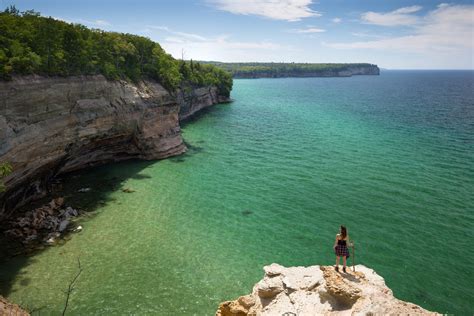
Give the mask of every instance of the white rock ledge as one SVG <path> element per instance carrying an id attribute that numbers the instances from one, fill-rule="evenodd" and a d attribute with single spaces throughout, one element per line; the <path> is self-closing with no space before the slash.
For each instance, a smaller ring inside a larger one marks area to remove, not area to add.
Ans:
<path id="1" fill-rule="evenodd" d="M 336 272 L 333 266 L 285 267 L 274 263 L 264 267 L 265 277 L 255 285 L 251 294 L 243 296 L 234 301 L 228 301 L 221 303 L 217 312 L 216 316 L 273 315 L 297 316 L 316 315 L 440 315 L 436 313 L 428 311 L 417 305 L 395 298 L 391 289 L 386 286 L 384 279 L 373 270 L 361 265 L 356 265 L 356 272 L 351 271 L 343 272 L 340 266 L 340 272 Z"/>

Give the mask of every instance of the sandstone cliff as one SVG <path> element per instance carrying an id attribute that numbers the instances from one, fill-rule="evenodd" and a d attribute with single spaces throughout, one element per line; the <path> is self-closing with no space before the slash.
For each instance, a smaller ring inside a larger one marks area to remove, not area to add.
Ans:
<path id="1" fill-rule="evenodd" d="M 220 96 L 217 92 L 217 87 L 204 87 L 191 90 L 187 91 L 178 91 L 177 98 L 180 108 L 179 117 L 180 121 L 184 121 L 190 119 L 193 115 L 197 113 L 203 109 L 217 103 L 225 103 L 230 101 L 228 97 Z"/>
<path id="2" fill-rule="evenodd" d="M 214 87 L 191 89 L 170 93 L 155 81 L 143 81 L 137 84 L 121 81 L 108 81 L 102 75 L 97 76 L 59 77 L 46 78 L 37 76 L 18 77 L 8 82 L 0 82 L 0 162 L 11 162 L 14 172 L 4 179 L 8 191 L 0 197 L 0 219 L 17 206 L 44 194 L 52 178 L 59 174 L 100 164 L 134 158 L 145 159 L 160 159 L 183 153 L 187 149 L 181 137 L 179 119 L 188 118 L 199 110 L 224 100 Z"/>
<path id="3" fill-rule="evenodd" d="M 324 266 L 294 267 L 287 268 L 277 264 L 264 267 L 265 275 L 263 279 L 255 285 L 251 294 L 241 297 L 234 301 L 228 301 L 220 304 L 216 315 L 220 316 L 269 315 L 296 315 L 300 316 L 311 315 L 399 315 L 439 315 L 436 313 L 430 312 L 414 304 L 395 299 L 392 292 L 385 284 L 384 279 L 374 271 L 362 265 L 356 265 L 356 272 L 340 273 L 335 271 L 333 267 Z"/>

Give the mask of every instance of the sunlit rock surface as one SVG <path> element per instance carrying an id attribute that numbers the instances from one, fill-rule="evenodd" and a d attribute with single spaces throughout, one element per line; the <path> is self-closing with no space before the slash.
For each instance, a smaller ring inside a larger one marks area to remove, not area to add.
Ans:
<path id="1" fill-rule="evenodd" d="M 392 292 L 385 284 L 384 279 L 373 270 L 361 265 L 356 265 L 356 273 L 347 269 L 347 273 L 335 271 L 333 267 L 327 266 L 291 267 L 287 268 L 277 264 L 272 264 L 263 268 L 265 272 L 264 278 L 255 285 L 251 294 L 241 297 L 236 300 L 221 303 L 216 314 L 220 316 L 269 315 L 363 315 L 386 315 L 390 314 L 403 315 L 439 315 L 426 310 L 417 305 L 400 300 L 394 297 Z"/>
<path id="2" fill-rule="evenodd" d="M 30 314 L 19 306 L 15 304 L 13 304 L 7 301 L 4 297 L 0 296 L 0 315 L 3 316 L 11 316 L 29 316 Z"/>

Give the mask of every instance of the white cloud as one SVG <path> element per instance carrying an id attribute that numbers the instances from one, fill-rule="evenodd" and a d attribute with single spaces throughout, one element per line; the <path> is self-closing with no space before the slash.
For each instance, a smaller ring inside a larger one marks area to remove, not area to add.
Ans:
<path id="1" fill-rule="evenodd" d="M 412 25 L 417 24 L 419 20 L 418 16 L 412 14 L 422 9 L 422 6 L 413 5 L 415 6 L 403 7 L 398 9 L 390 12 L 384 13 L 370 12 L 372 11 L 366 12 L 361 15 L 361 19 L 364 23 L 385 26 L 391 26 Z"/>
<path id="2" fill-rule="evenodd" d="M 113 25 L 109 22 L 105 20 L 99 20 L 101 19 L 93 20 L 89 20 L 78 18 L 80 19 L 70 19 L 59 17 L 54 17 L 54 19 L 60 20 L 69 23 L 76 23 L 85 25 L 91 27 L 105 27 Z"/>
<path id="3" fill-rule="evenodd" d="M 202 41 L 180 41 L 175 38 L 171 39 L 169 38 L 159 44 L 169 53 L 176 58 L 180 58 L 183 51 L 185 52 L 185 59 L 204 60 L 211 60 L 229 62 L 259 61 L 280 60 L 285 53 L 294 50 L 290 47 L 281 45 L 268 41 L 258 41 L 254 42 L 234 41 L 226 37 L 220 37 Z"/>
<path id="4" fill-rule="evenodd" d="M 290 30 L 290 32 L 295 33 L 307 34 L 318 33 L 327 32 L 325 31 L 327 30 L 313 27 L 308 27 L 310 28 L 302 29 L 296 29 Z"/>
<path id="5" fill-rule="evenodd" d="M 342 21 L 342 19 L 337 17 L 335 18 L 334 18 L 331 20 L 332 22 L 338 24 L 336 23 L 341 23 Z"/>
<path id="6" fill-rule="evenodd" d="M 375 40 L 344 43 L 325 43 L 326 46 L 339 49 L 364 49 L 386 51 L 386 52 L 413 53 L 419 54 L 427 59 L 443 61 L 447 64 L 451 61 L 469 68 L 473 68 L 473 62 L 472 55 L 474 48 L 474 5 L 453 5 L 441 4 L 434 10 L 419 19 L 419 23 L 415 26 L 412 34 L 408 35 Z"/>
<path id="7" fill-rule="evenodd" d="M 148 26 L 148 32 L 149 30 L 149 29 L 160 30 L 165 31 L 174 35 L 188 39 L 196 40 L 200 41 L 204 41 L 207 39 L 206 38 L 197 34 L 182 32 L 172 30 L 169 28 L 165 26 Z"/>
<path id="8" fill-rule="evenodd" d="M 304 18 L 321 16 L 320 12 L 314 11 L 310 8 L 313 0 L 208 0 L 207 2 L 220 10 L 230 12 L 235 14 L 250 15 L 255 15 L 277 20 L 298 21 Z"/>
<path id="9" fill-rule="evenodd" d="M 414 6 L 404 7 L 400 8 L 392 12 L 394 14 L 408 14 L 417 12 L 422 9 L 422 7 L 417 5 L 412 5 Z"/>
<path id="10" fill-rule="evenodd" d="M 107 21 L 103 20 L 96 20 L 92 22 L 94 23 L 94 24 L 98 26 L 109 26 L 112 24 Z"/>
<path id="11" fill-rule="evenodd" d="M 280 60 L 282 52 L 296 51 L 293 47 L 278 44 L 267 40 L 257 41 L 236 41 L 231 39 L 229 35 L 209 36 L 204 36 L 197 34 L 178 31 L 169 28 L 165 26 L 149 26 L 142 32 L 151 38 L 156 40 L 166 51 L 176 58 L 181 58 L 184 50 L 184 59 L 205 60 L 232 61 L 257 61 Z M 162 38 L 163 31 L 170 35 Z M 159 35 L 161 38 L 154 38 Z"/>
<path id="12" fill-rule="evenodd" d="M 361 37 L 378 38 L 384 38 L 384 36 L 372 34 L 364 32 L 353 32 L 350 34 L 357 37 Z"/>

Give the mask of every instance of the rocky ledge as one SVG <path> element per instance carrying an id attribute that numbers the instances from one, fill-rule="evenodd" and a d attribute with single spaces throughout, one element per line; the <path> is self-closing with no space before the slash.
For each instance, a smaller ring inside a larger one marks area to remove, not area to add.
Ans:
<path id="1" fill-rule="evenodd" d="M 440 315 L 424 309 L 417 305 L 400 300 L 394 297 L 392 292 L 385 284 L 384 279 L 373 270 L 361 265 L 356 266 L 356 272 L 338 273 L 332 266 L 286 267 L 276 264 L 272 264 L 264 267 L 265 277 L 255 285 L 251 294 L 243 296 L 234 301 L 228 301 L 221 303 L 217 312 L 217 316 L 270 315 L 296 315 L 301 316 L 308 315 L 387 315 L 391 314 L 402 315 Z"/>
<path id="2" fill-rule="evenodd" d="M 64 198 L 57 198 L 44 205 L 21 214 L 16 214 L 10 218 L 4 223 L 0 223 L 0 230 L 4 230 L 5 236 L 12 240 L 16 240 L 20 242 L 29 249 L 44 243 L 51 245 L 55 244 L 60 238 L 71 231 L 78 232 L 82 230 L 82 226 L 77 226 L 73 224 L 74 220 L 81 212 L 64 204 Z"/>
<path id="3" fill-rule="evenodd" d="M 5 298 L 0 295 L 0 314 L 1 316 L 5 315 L 12 316 L 29 316 L 30 314 L 18 305 L 8 302 Z"/>
<path id="4" fill-rule="evenodd" d="M 45 195 L 48 191 L 53 179 L 60 174 L 101 164 L 134 158 L 143 159 L 161 159 L 186 152 L 186 147 L 181 136 L 179 121 L 189 117 L 202 109 L 228 99 L 218 94 L 217 87 L 188 88 L 171 92 L 167 91 L 156 81 L 146 80 L 136 83 L 121 81 L 110 81 L 100 75 L 96 76 L 60 77 L 43 77 L 37 76 L 17 77 L 7 82 L 0 82 L 0 163 L 7 162 L 13 166 L 13 172 L 4 179 L 7 191 L 0 195 L 0 220 L 11 215 L 12 211 L 30 201 Z"/>

